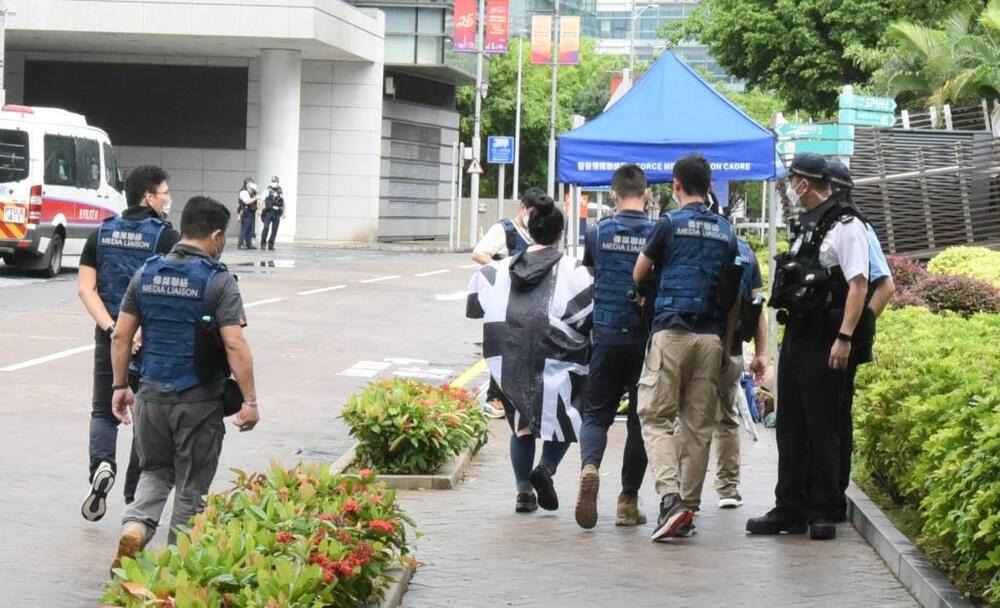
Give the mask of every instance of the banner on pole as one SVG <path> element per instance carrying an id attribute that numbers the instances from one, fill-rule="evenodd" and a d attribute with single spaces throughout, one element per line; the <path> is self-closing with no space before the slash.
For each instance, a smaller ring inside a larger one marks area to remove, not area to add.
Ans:
<path id="1" fill-rule="evenodd" d="M 476 52 L 477 27 L 477 0 L 455 0 L 453 22 L 453 52 Z"/>
<path id="2" fill-rule="evenodd" d="M 509 0 L 487 0 L 486 7 L 485 40 L 485 54 L 505 54 L 508 50 L 509 20 Z"/>
<path id="3" fill-rule="evenodd" d="M 552 17 L 548 15 L 532 15 L 531 34 L 531 63 L 537 65 L 543 65 L 550 64 L 552 60 Z"/>
<path id="4" fill-rule="evenodd" d="M 559 65 L 575 65 L 579 64 L 580 58 L 580 27 L 581 21 L 579 16 L 566 16 L 560 17 L 559 38 Z"/>

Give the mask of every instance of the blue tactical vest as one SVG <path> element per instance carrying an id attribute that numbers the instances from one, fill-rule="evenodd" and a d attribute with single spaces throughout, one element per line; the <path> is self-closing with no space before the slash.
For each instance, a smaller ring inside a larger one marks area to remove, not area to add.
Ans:
<path id="1" fill-rule="evenodd" d="M 625 333 L 631 329 L 641 328 L 643 324 L 641 313 L 637 305 L 629 301 L 628 293 L 634 287 L 633 272 L 639 254 L 644 250 L 654 225 L 652 221 L 641 217 L 632 222 L 627 222 L 616 216 L 598 223 L 596 230 L 596 248 L 594 265 L 596 272 L 593 321 L 595 325 L 619 330 Z"/>
<path id="2" fill-rule="evenodd" d="M 740 294 L 744 297 L 748 299 L 752 298 L 752 293 L 753 289 L 752 285 L 754 276 L 753 267 L 756 263 L 756 255 L 749 243 L 741 238 L 737 239 L 739 254 L 743 261 L 744 271 L 741 276 L 740 287 Z"/>
<path id="3" fill-rule="evenodd" d="M 506 243 L 508 250 L 508 256 L 512 257 L 524 251 L 529 245 L 515 226 L 512 220 L 505 218 L 500 220 L 506 234 Z"/>
<path id="4" fill-rule="evenodd" d="M 198 325 L 207 314 L 205 302 L 208 287 L 215 273 L 226 270 L 225 265 L 200 257 L 192 256 L 181 259 L 169 259 L 165 256 L 158 256 L 147 261 L 142 271 L 139 301 L 139 309 L 142 322 L 143 340 L 141 367 L 142 378 L 164 384 L 168 389 L 180 392 L 192 387 L 229 376 L 225 369 L 200 370 L 195 366 Z"/>
<path id="5" fill-rule="evenodd" d="M 118 215 L 104 220 L 98 231 L 97 250 L 97 284 L 98 292 L 109 314 L 114 318 L 118 317 L 120 305 L 131 278 L 147 259 L 155 254 L 158 241 L 166 226 L 163 221 L 153 218 L 138 220 L 126 220 Z"/>
<path id="6" fill-rule="evenodd" d="M 660 279 L 655 306 L 656 313 L 670 312 L 718 319 L 722 317 L 715 301 L 717 287 L 726 266 L 732 262 L 730 245 L 732 237 L 732 227 L 726 219 L 710 211 L 703 205 L 691 205 L 668 213 L 672 232 Z"/>

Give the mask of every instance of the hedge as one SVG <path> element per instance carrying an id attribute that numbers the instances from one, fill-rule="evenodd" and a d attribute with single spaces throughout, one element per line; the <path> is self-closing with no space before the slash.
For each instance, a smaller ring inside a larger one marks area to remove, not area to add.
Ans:
<path id="1" fill-rule="evenodd" d="M 959 586 L 985 599 L 990 606 L 1000 606 L 1000 386 L 997 381 L 1000 361 L 1000 314 L 977 314 L 968 319 L 950 313 L 936 314 L 921 308 L 912 307 L 888 311 L 880 318 L 876 362 L 859 368 L 855 404 L 856 454 L 869 481 L 900 505 L 913 507 L 920 521 L 918 544 L 952 574 Z"/>
<path id="2" fill-rule="evenodd" d="M 928 271 L 932 274 L 946 274 L 966 276 L 988 282 L 1000 290 L 1000 251 L 996 251 L 983 247 L 955 246 L 947 249 L 935 256 L 928 264 Z"/>

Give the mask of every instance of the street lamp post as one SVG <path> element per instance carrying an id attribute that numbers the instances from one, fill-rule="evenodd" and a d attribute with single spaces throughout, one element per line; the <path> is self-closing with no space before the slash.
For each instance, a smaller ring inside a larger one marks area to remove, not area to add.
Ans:
<path id="1" fill-rule="evenodd" d="M 472 145 L 473 151 L 473 160 L 477 163 L 481 163 L 481 121 L 483 85 L 484 39 L 485 25 L 485 0 L 479 0 L 477 45 L 476 47 L 477 59 L 474 124 Z M 473 172 L 470 179 L 471 197 L 471 206 L 469 222 L 469 245 L 474 248 L 477 241 L 477 230 L 479 199 L 480 194 L 479 189 L 480 176 L 478 172 Z"/>
<path id="2" fill-rule="evenodd" d="M 523 48 L 525 40 L 522 31 L 518 36 L 519 40 L 518 49 L 518 63 L 515 120 L 515 142 L 512 183 L 513 193 L 512 197 L 516 202 L 519 198 L 519 178 L 521 131 L 522 80 L 523 76 Z"/>
<path id="3" fill-rule="evenodd" d="M 637 11 L 636 0 L 632 0 L 631 5 L 631 19 L 629 43 L 629 61 L 628 66 L 630 83 L 633 77 L 635 58 L 635 38 L 638 25 L 638 19 L 645 11 L 655 7 L 655 4 L 650 4 Z"/>
<path id="4" fill-rule="evenodd" d="M 559 16 L 560 4 L 559 0 L 555 0 L 554 4 L 553 33 L 553 43 L 551 51 L 552 58 L 551 97 L 550 122 L 550 132 L 548 152 L 547 196 L 554 198 L 556 188 L 555 184 L 556 144 L 557 92 L 558 63 L 559 59 Z"/>

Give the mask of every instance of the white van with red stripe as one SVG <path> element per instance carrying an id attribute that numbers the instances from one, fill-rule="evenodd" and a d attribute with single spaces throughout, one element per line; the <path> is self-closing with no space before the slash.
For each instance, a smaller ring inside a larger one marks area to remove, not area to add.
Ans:
<path id="1" fill-rule="evenodd" d="M 120 213 L 126 205 L 122 182 L 116 157 L 108 136 L 103 130 L 88 125 L 84 116 L 60 109 L 7 105 L 0 108 L 0 256 L 5 264 L 54 276 L 64 266 L 77 267 L 87 237 L 106 217 Z"/>

